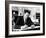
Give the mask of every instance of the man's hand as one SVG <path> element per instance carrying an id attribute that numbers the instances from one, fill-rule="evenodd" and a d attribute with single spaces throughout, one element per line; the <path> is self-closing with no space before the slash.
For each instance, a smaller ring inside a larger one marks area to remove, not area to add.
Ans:
<path id="1" fill-rule="evenodd" d="M 29 26 L 25 25 L 23 26 L 21 26 L 21 30 L 24 30 Z"/>

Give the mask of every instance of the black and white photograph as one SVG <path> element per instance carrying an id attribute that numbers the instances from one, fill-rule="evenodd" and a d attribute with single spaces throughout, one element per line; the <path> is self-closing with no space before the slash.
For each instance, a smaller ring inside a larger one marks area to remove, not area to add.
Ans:
<path id="1" fill-rule="evenodd" d="M 13 5 L 12 10 L 12 31 L 27 31 L 36 30 L 40 30 L 40 8 L 36 7 L 14 7 Z M 32 11 L 33 9 L 33 13 Z"/>
<path id="2" fill-rule="evenodd" d="M 43 21 L 44 23 L 43 19 L 44 20 L 43 16 L 44 18 L 44 14 L 43 11 L 44 13 L 43 8 L 43 4 L 37 3 L 38 4 L 34 3 L 36 4 L 30 3 L 31 4 L 27 3 L 28 4 L 24 3 L 15 3 L 11 4 L 10 2 L 8 9 L 9 7 L 8 11 L 9 9 L 8 13 L 9 11 L 9 15 L 8 19 L 9 17 L 8 22 L 8 31 L 9 29 L 8 33 L 10 33 L 7 35 L 22 35 L 26 34 L 24 35 L 29 34 L 37 34 L 35 35 L 40 34 L 42 34 L 44 29 L 43 30 L 44 26 L 42 25 L 44 25 Z"/>

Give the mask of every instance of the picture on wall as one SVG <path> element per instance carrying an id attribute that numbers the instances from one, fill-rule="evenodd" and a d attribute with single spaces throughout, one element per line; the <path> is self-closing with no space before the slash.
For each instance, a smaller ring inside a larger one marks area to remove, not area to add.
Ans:
<path id="1" fill-rule="evenodd" d="M 44 3 L 35 3 L 35 2 L 31 2 L 29 3 L 29 2 L 15 2 L 15 3 L 13 2 L 13 3 L 8 3 L 8 11 L 7 14 L 8 14 L 8 19 L 7 20 L 8 20 L 8 23 L 7 23 L 8 25 L 6 27 L 8 26 L 7 30 L 8 30 L 8 36 L 27 36 L 28 34 L 29 36 L 33 36 L 33 35 L 44 35 L 44 23 L 46 23 L 44 22 L 44 14 L 46 13 L 43 11 L 46 10 L 44 9 Z M 44 9 L 44 10 L 43 10 Z"/>

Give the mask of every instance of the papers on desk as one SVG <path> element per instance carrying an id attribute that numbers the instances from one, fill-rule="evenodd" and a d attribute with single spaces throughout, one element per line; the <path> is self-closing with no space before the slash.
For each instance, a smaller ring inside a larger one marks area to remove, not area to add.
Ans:
<path id="1" fill-rule="evenodd" d="M 25 27 L 21 28 L 21 30 L 25 30 L 30 29 L 40 28 L 40 26 L 31 25 L 32 26 L 28 27 L 23 28 Z"/>
<path id="2" fill-rule="evenodd" d="M 31 25 L 29 28 L 26 24 L 25 26 L 22 26 L 21 29 L 12 29 L 15 31 L 20 31 L 30 29 L 34 30 L 32 29 L 40 28 L 40 26 Z"/>

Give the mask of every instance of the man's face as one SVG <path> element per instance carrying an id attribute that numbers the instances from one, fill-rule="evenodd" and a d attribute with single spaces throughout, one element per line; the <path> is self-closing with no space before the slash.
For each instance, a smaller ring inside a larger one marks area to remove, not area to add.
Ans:
<path id="1" fill-rule="evenodd" d="M 28 16 L 29 18 L 29 14 L 27 12 L 24 14 L 26 19 Z"/>

